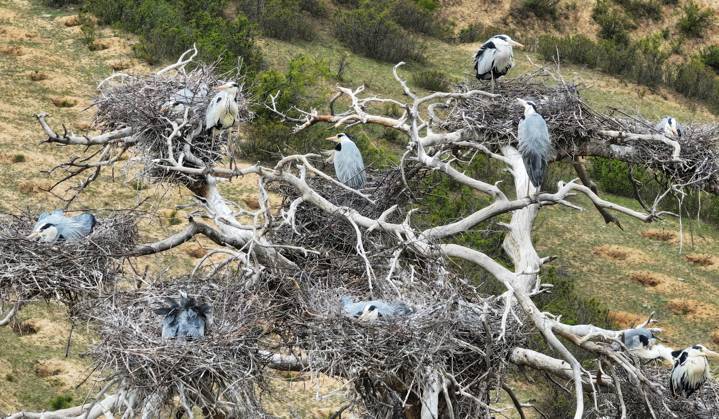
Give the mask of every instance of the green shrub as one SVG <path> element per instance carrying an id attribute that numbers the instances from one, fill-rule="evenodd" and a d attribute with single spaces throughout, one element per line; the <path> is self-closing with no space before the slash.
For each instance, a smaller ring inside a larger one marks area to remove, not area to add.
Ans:
<path id="1" fill-rule="evenodd" d="M 629 35 L 629 31 L 635 28 L 631 21 L 627 18 L 625 14 L 610 5 L 609 0 L 598 0 L 593 10 L 592 15 L 593 20 L 600 26 L 599 36 L 604 39 L 612 41 L 622 45 L 628 45 L 630 40 Z"/>
<path id="2" fill-rule="evenodd" d="M 26 162 L 26 158 L 25 155 L 21 154 L 15 154 L 12 158 L 12 162 L 15 163 L 22 163 Z"/>
<path id="3" fill-rule="evenodd" d="M 472 23 L 465 27 L 460 30 L 457 36 L 457 42 L 462 43 L 472 43 L 480 41 L 484 41 L 487 37 L 486 31 L 484 26 L 480 23 Z"/>
<path id="4" fill-rule="evenodd" d="M 530 15 L 533 15 L 541 19 L 556 20 L 559 16 L 559 8 L 560 0 L 521 0 L 513 5 L 511 13 L 515 16 L 520 17 L 526 17 Z"/>
<path id="5" fill-rule="evenodd" d="M 719 46 L 713 45 L 708 47 L 702 51 L 701 58 L 704 64 L 712 68 L 717 72 L 719 72 Z"/>
<path id="6" fill-rule="evenodd" d="M 719 112 L 719 80 L 713 70 L 697 59 L 688 62 L 676 65 L 671 68 L 669 76 L 669 84 L 677 91 L 688 97 L 704 101 L 710 104 L 715 113 Z"/>
<path id="7" fill-rule="evenodd" d="M 709 8 L 702 8 L 693 1 L 691 1 L 683 7 L 683 15 L 678 24 L 679 29 L 685 34 L 691 37 L 703 37 L 713 24 L 715 16 L 713 10 Z"/>
<path id="8" fill-rule="evenodd" d="M 627 13 L 635 19 L 642 19 L 646 18 L 658 21 L 662 19 L 662 3 L 658 0 L 614 0 L 614 2 L 621 5 L 625 9 Z"/>
<path id="9" fill-rule="evenodd" d="M 78 17 L 82 34 L 82 38 L 83 43 L 89 47 L 93 45 L 96 39 L 96 24 L 92 17 L 87 13 L 81 12 Z"/>
<path id="10" fill-rule="evenodd" d="M 73 396 L 68 395 L 60 395 L 50 400 L 49 406 L 51 410 L 58 410 L 67 408 L 72 407 Z"/>
<path id="11" fill-rule="evenodd" d="M 43 3 L 51 7 L 63 7 L 65 6 L 81 4 L 83 0 L 43 0 Z"/>
<path id="12" fill-rule="evenodd" d="M 407 30 L 432 36 L 443 38 L 448 37 L 451 32 L 451 25 L 433 11 L 437 8 L 431 6 L 431 4 L 426 5 L 414 0 L 395 0 L 390 3 L 390 16 L 395 22 Z"/>
<path id="13" fill-rule="evenodd" d="M 427 70 L 414 73 L 413 76 L 413 81 L 416 86 L 432 91 L 448 91 L 451 86 L 451 82 L 447 77 L 445 71 L 433 70 Z"/>
<path id="14" fill-rule="evenodd" d="M 87 0 L 86 9 L 97 16 L 102 24 L 114 24 L 139 35 L 140 41 L 134 48 L 135 54 L 151 63 L 157 63 L 163 60 L 174 60 L 183 52 L 196 43 L 199 51 L 199 59 L 208 62 L 213 62 L 220 59 L 220 70 L 228 70 L 235 67 L 237 57 L 242 57 L 245 70 L 252 74 L 258 69 L 262 61 L 261 54 L 254 44 L 254 34 L 250 22 L 242 15 L 233 20 L 226 19 L 222 14 L 226 0 L 212 0 L 208 1 L 192 0 L 171 1 L 167 0 Z"/>
<path id="15" fill-rule="evenodd" d="M 263 33 L 267 36 L 287 41 L 296 40 L 312 41 L 316 36 L 316 33 L 311 25 L 306 22 L 306 16 L 300 8 L 300 0 L 266 0 L 264 10 L 259 23 Z"/>
<path id="16" fill-rule="evenodd" d="M 344 6 L 355 7 L 359 6 L 360 2 L 360 0 L 334 0 L 334 2 L 340 5 Z"/>
<path id="17" fill-rule="evenodd" d="M 359 8 L 354 10 L 340 11 L 335 15 L 334 24 L 334 35 L 341 43 L 354 52 L 369 57 L 388 62 L 411 61 L 424 61 L 418 42 L 391 19 L 387 11 L 383 11 L 376 8 Z"/>
<path id="18" fill-rule="evenodd" d="M 307 12 L 311 15 L 315 17 L 328 17 L 328 10 L 324 3 L 320 0 L 300 0 L 299 5 L 300 9 Z"/>

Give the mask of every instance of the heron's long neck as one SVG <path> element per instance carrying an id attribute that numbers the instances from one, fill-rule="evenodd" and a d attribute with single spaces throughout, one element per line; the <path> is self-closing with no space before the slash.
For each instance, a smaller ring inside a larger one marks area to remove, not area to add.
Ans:
<path id="1" fill-rule="evenodd" d="M 656 354 L 660 357 L 671 362 L 675 361 L 672 355 L 672 349 L 663 345 L 659 344 L 655 344 L 651 351 Z"/>
<path id="2" fill-rule="evenodd" d="M 526 105 L 524 114 L 525 118 L 526 118 L 536 113 L 533 107 L 531 106 L 527 106 Z"/>

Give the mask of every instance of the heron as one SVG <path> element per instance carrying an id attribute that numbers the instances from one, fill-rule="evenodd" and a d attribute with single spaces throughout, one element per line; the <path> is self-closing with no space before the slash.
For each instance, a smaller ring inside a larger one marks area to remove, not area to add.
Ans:
<path id="1" fill-rule="evenodd" d="M 709 364 L 707 358 L 708 356 L 719 357 L 719 353 L 712 351 L 701 345 L 694 345 L 685 349 L 672 352 L 674 359 L 674 364 L 670 378 L 670 387 L 673 396 L 679 396 L 688 397 L 700 388 L 710 376 Z"/>
<path id="2" fill-rule="evenodd" d="M 187 87 L 181 89 L 173 94 L 168 101 L 163 104 L 161 110 L 165 112 L 171 109 L 173 114 L 182 114 L 187 107 L 204 100 L 208 93 L 208 86 L 203 83 L 197 87 L 196 92 Z"/>
<path id="3" fill-rule="evenodd" d="M 27 238 L 45 243 L 66 242 L 71 242 L 79 240 L 91 234 L 96 224 L 96 220 L 95 216 L 89 213 L 85 213 L 72 217 L 65 216 L 64 211 L 58 208 L 50 213 L 42 213 L 38 218 L 31 233 Z"/>
<path id="4" fill-rule="evenodd" d="M 622 334 L 622 341 L 624 345 L 630 352 L 636 354 L 639 358 L 651 360 L 662 358 L 673 362 L 672 349 L 657 343 L 658 339 L 654 333 L 661 329 L 649 329 L 642 327 L 624 330 Z"/>
<path id="5" fill-rule="evenodd" d="M 179 302 L 171 298 L 166 298 L 167 306 L 159 307 L 154 310 L 155 313 L 163 316 L 162 327 L 162 339 L 177 338 L 183 338 L 192 339 L 201 337 L 205 335 L 206 328 L 211 319 L 211 307 L 205 303 L 199 304 L 194 297 L 189 297 L 185 291 L 179 291 Z"/>
<path id="6" fill-rule="evenodd" d="M 343 296 L 340 300 L 342 311 L 345 316 L 355 318 L 362 320 L 372 321 L 378 318 L 386 318 L 396 316 L 404 316 L 414 313 L 414 309 L 403 303 L 386 302 L 382 300 L 376 300 L 353 302 L 351 298 L 347 296 Z"/>
<path id="7" fill-rule="evenodd" d="M 336 176 L 340 182 L 354 189 L 358 189 L 362 187 L 366 180 L 365 169 L 362 156 L 357 146 L 347 134 L 340 133 L 326 139 L 336 143 L 334 155 L 334 165 Z"/>
<path id="8" fill-rule="evenodd" d="M 655 129 L 666 136 L 670 138 L 681 138 L 683 133 L 682 127 L 679 124 L 676 118 L 669 116 L 665 116 L 655 127 Z"/>
<path id="9" fill-rule="evenodd" d="M 475 73 L 478 80 L 491 80 L 492 84 L 492 93 L 494 89 L 495 80 L 507 74 L 510 69 L 514 66 L 513 55 L 513 47 L 523 47 L 523 45 L 511 39 L 508 35 L 501 34 L 494 36 L 483 43 L 475 55 L 474 62 Z"/>
<path id="10" fill-rule="evenodd" d="M 213 97 L 206 110 L 206 118 L 205 127 L 208 131 L 214 128 L 222 130 L 233 126 L 238 117 L 239 109 L 236 101 L 236 97 L 239 91 L 239 85 L 235 82 L 229 82 L 215 88 L 218 93 Z"/>
<path id="11" fill-rule="evenodd" d="M 546 172 L 551 151 L 551 141 L 547 125 L 544 119 L 537 111 L 536 104 L 532 101 L 527 101 L 518 97 L 517 101 L 524 107 L 524 114 L 519 123 L 518 128 L 518 137 L 519 151 L 522 156 L 523 162 L 531 183 L 535 187 L 537 191 L 541 188 Z"/>

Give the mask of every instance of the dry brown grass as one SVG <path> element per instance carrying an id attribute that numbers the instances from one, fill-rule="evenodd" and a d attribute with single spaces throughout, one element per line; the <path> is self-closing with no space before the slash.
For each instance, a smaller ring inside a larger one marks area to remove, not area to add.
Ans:
<path id="1" fill-rule="evenodd" d="M 678 299 L 673 299 L 668 302 L 667 306 L 671 312 L 677 315 L 683 315 L 692 314 L 696 312 L 696 307 L 692 304 L 692 300 Z"/>
<path id="2" fill-rule="evenodd" d="M 675 232 L 671 231 L 655 229 L 648 229 L 641 233 L 643 237 L 659 241 L 668 242 L 673 241 L 677 239 L 677 235 Z"/>
<path id="3" fill-rule="evenodd" d="M 66 359 L 46 359 L 36 362 L 34 369 L 37 376 L 45 379 L 50 383 L 63 389 L 69 389 L 81 382 L 84 377 L 85 369 L 82 365 L 74 361 Z"/>
<path id="4" fill-rule="evenodd" d="M 0 47 L 0 54 L 12 56 L 21 56 L 25 54 L 25 51 L 19 46 L 7 46 L 3 47 Z"/>
<path id="5" fill-rule="evenodd" d="M 32 81 L 40 81 L 48 79 L 49 76 L 45 73 L 35 70 L 28 75 L 28 78 Z"/>
<path id="6" fill-rule="evenodd" d="M 719 330 L 715 330 L 711 335 L 711 339 L 712 343 L 719 345 Z"/>
<path id="7" fill-rule="evenodd" d="M 642 285 L 650 287 L 655 287 L 660 284 L 664 282 L 664 275 L 649 271 L 635 271 L 630 274 L 630 279 L 641 284 Z"/>
<path id="8" fill-rule="evenodd" d="M 260 204 L 258 198 L 253 196 L 249 196 L 249 197 L 242 198 L 242 202 L 250 209 L 252 210 L 256 210 L 260 208 Z"/>
<path id="9" fill-rule="evenodd" d="M 202 247 L 198 245 L 193 245 L 185 248 L 184 251 L 190 257 L 198 259 L 203 257 L 207 254 L 207 250 Z"/>
<path id="10" fill-rule="evenodd" d="M 714 265 L 714 261 L 712 255 L 698 254 L 690 254 L 685 257 L 690 263 L 704 267 L 706 267 Z"/>
<path id="11" fill-rule="evenodd" d="M 63 22 L 64 26 L 69 27 L 79 26 L 81 23 L 79 17 L 80 16 L 67 16 L 69 17 L 65 18 Z"/>
<path id="12" fill-rule="evenodd" d="M 717 307 L 711 304 L 692 299 L 680 298 L 670 300 L 667 304 L 668 309 L 675 315 L 679 315 L 686 316 L 693 319 L 697 319 L 716 318 L 717 314 L 719 314 Z"/>
<path id="13" fill-rule="evenodd" d="M 649 257 L 642 251 L 637 249 L 618 245 L 606 245 L 606 244 L 594 248 L 593 253 L 602 257 L 615 261 L 624 261 L 632 263 L 645 263 L 649 261 Z"/>
<path id="14" fill-rule="evenodd" d="M 645 320 L 643 316 L 633 313 L 622 311 L 608 311 L 608 319 L 618 327 L 625 328 L 630 328 L 642 323 Z"/>
<path id="15" fill-rule="evenodd" d="M 113 61 L 109 63 L 110 68 L 115 71 L 120 71 L 125 70 L 131 67 L 132 63 L 128 60 L 120 60 L 116 61 Z"/>
<path id="16" fill-rule="evenodd" d="M 54 106 L 61 108 L 68 108 L 76 106 L 78 104 L 78 100 L 74 98 L 66 97 L 52 97 L 51 100 Z"/>
<path id="17" fill-rule="evenodd" d="M 110 48 L 110 44 L 108 42 L 100 40 L 95 40 L 87 47 L 92 51 L 99 51 L 106 50 Z"/>

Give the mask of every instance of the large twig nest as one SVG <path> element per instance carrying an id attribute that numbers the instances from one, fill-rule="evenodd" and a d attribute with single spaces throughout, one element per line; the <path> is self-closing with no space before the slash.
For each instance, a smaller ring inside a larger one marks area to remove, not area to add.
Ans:
<path id="1" fill-rule="evenodd" d="M 157 161 L 168 165 L 168 139 L 176 129 L 176 134 L 172 139 L 172 152 L 175 159 L 182 155 L 184 166 L 194 168 L 211 167 L 225 156 L 228 142 L 232 140 L 232 129 L 213 133 L 204 127 L 206 110 L 215 93 L 214 88 L 229 80 L 241 83 L 243 79 L 239 68 L 231 73 L 217 74 L 213 65 L 202 65 L 189 72 L 181 71 L 174 73 L 118 76 L 100 86 L 100 96 L 94 100 L 97 110 L 95 126 L 104 132 L 131 127 L 145 163 L 145 174 L 152 178 L 188 183 L 194 182 L 193 176 L 164 170 L 158 167 Z M 251 119 L 250 103 L 241 85 L 236 99 L 239 109 L 237 124 Z"/>
<path id="2" fill-rule="evenodd" d="M 28 214 L 17 216 L 6 216 L 0 228 L 0 295 L 21 302 L 26 302 L 36 298 L 55 299 L 67 305 L 73 315 L 77 303 L 87 298 L 97 297 L 113 289 L 121 269 L 120 258 L 134 247 L 137 231 L 134 217 L 126 214 L 117 214 L 106 217 L 99 217 L 93 232 L 89 236 L 74 242 L 41 243 L 26 238 L 32 230 L 36 217 Z"/>
<path id="3" fill-rule="evenodd" d="M 123 390 L 136 396 L 141 406 L 153 400 L 161 405 L 166 405 L 176 396 L 190 407 L 195 406 L 207 413 L 220 413 L 234 417 L 264 417 L 256 392 L 263 386 L 263 372 L 265 361 L 258 353 L 258 341 L 263 335 L 263 326 L 272 319 L 263 309 L 263 301 L 238 284 L 247 283 L 247 278 L 237 278 L 235 282 L 206 282 L 178 279 L 143 290 L 119 294 L 94 305 L 89 315 L 96 327 L 101 340 L 90 352 L 99 370 L 108 371 L 120 381 Z M 204 338 L 190 339 L 162 339 L 162 318 L 153 309 L 164 304 L 167 298 L 176 298 L 181 290 L 211 307 L 212 319 L 208 324 Z"/>
<path id="4" fill-rule="evenodd" d="M 607 130 L 638 134 L 660 134 L 654 128 L 657 122 L 638 116 L 630 116 L 617 111 L 609 116 L 596 111 L 583 102 L 578 85 L 564 83 L 561 79 L 547 83 L 548 72 L 538 72 L 499 82 L 497 92 L 500 96 L 490 99 L 480 96 L 452 100 L 442 126 L 451 131 L 465 129 L 467 139 L 480 142 L 494 149 L 507 144 L 516 144 L 517 125 L 523 113 L 523 108 L 517 103 L 516 98 L 532 99 L 536 104 L 539 112 L 547 122 L 552 142 L 557 158 L 571 158 L 577 155 L 608 154 L 596 147 L 614 147 L 614 153 L 622 154 L 622 147 L 632 147 L 632 153 L 624 155 L 624 159 L 645 167 L 661 171 L 677 184 L 701 188 L 708 184 L 716 184 L 719 173 L 719 126 L 685 123 L 682 137 L 677 140 L 681 147 L 680 160 L 674 159 L 672 146 L 658 140 L 614 138 L 603 135 Z M 458 86 L 459 92 L 485 88 L 475 80 Z"/>

